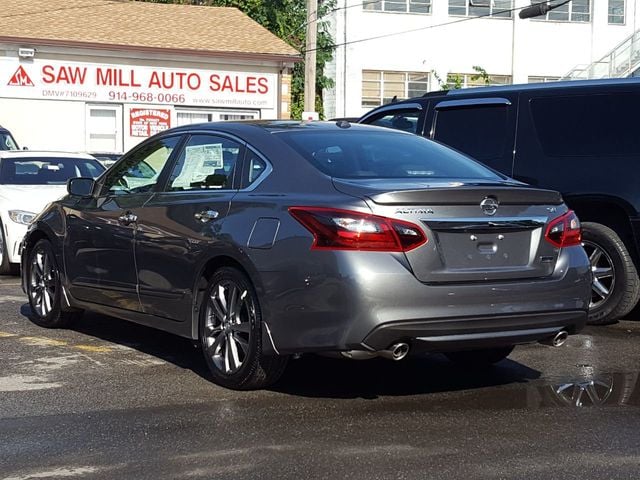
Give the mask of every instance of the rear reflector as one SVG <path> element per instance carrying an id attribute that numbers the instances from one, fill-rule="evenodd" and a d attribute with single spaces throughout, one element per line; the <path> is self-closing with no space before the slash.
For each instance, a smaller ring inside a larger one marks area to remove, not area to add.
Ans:
<path id="1" fill-rule="evenodd" d="M 397 252 L 404 252 L 414 249 L 427 242 L 427 238 L 423 232 L 417 225 L 407 222 L 380 216 L 353 211 L 320 207 L 289 207 L 289 213 L 314 235 L 313 249 L 354 250 Z"/>
<path id="2" fill-rule="evenodd" d="M 551 221 L 547 227 L 545 234 L 545 239 L 558 248 L 580 245 L 581 244 L 582 232 L 580 222 L 574 211 L 570 211 Z"/>

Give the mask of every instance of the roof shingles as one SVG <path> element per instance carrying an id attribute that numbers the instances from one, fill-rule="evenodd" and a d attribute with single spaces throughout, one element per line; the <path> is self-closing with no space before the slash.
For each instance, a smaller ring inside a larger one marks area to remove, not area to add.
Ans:
<path id="1" fill-rule="evenodd" d="M 4 9 L 0 17 L 0 37 L 6 39 L 14 38 L 47 41 L 81 43 L 133 47 L 196 51 L 200 52 L 258 54 L 296 57 L 300 54 L 285 42 L 235 8 L 161 4 L 121 0 L 12 0 L 10 9 Z"/>

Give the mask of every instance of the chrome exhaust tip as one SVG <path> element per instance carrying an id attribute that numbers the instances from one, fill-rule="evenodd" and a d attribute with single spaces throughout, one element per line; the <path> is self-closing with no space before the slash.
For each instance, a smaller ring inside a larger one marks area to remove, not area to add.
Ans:
<path id="1" fill-rule="evenodd" d="M 390 349 L 378 352 L 381 357 L 389 359 L 395 361 L 399 361 L 405 358 L 409 352 L 410 346 L 406 343 L 398 343 L 391 346 Z"/>
<path id="2" fill-rule="evenodd" d="M 568 332 L 563 330 L 562 330 L 555 335 L 555 336 L 544 339 L 538 343 L 555 347 L 559 347 L 563 345 L 567 341 L 568 337 Z"/>

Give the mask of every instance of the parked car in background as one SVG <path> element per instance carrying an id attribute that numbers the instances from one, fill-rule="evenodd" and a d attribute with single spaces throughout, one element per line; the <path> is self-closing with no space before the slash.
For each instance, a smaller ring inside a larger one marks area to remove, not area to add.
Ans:
<path id="1" fill-rule="evenodd" d="M 592 294 L 589 323 L 604 324 L 613 322 L 629 313 L 640 299 L 640 281 L 638 275 L 640 256 L 640 197 L 637 192 L 640 184 L 640 141 L 636 121 L 640 106 L 640 79 L 578 81 L 477 88 L 429 93 L 424 96 L 379 107 L 359 118 L 360 123 L 383 126 L 414 133 L 439 141 L 471 156 L 499 171 L 531 185 L 560 191 L 567 205 L 576 212 L 582 222 L 584 247 L 590 258 L 593 274 Z"/>
<path id="2" fill-rule="evenodd" d="M 115 153 L 110 153 L 92 152 L 89 154 L 99 161 L 107 168 L 114 164 L 122 155 Z"/>
<path id="3" fill-rule="evenodd" d="M 8 130 L 0 125 L 0 151 L 11 150 L 18 150 L 19 148 L 17 143 Z"/>
<path id="4" fill-rule="evenodd" d="M 106 169 L 91 156 L 80 154 L 57 152 L 15 151 L 0 151 L 0 221 L 2 231 L 0 237 L 0 274 L 8 274 L 16 271 L 20 261 L 19 246 L 30 222 L 47 204 L 66 194 L 66 181 L 73 177 L 97 177 Z"/>
<path id="5" fill-rule="evenodd" d="M 580 245 L 580 224 L 556 192 L 529 187 L 499 174 L 446 147 L 414 135 L 351 123 L 260 121 L 211 123 L 178 127 L 148 139 L 128 153 L 98 179 L 72 179 L 68 196 L 52 204 L 32 222 L 24 241 L 23 282 L 36 323 L 46 327 L 62 327 L 84 310 L 99 312 L 162 329 L 200 342 L 214 381 L 227 387 L 241 389 L 261 388 L 280 377 L 289 355 L 304 352 L 332 352 L 351 358 L 383 357 L 400 360 L 410 352 L 445 352 L 452 360 L 474 366 L 492 364 L 506 357 L 517 344 L 539 341 L 563 343 L 567 335 L 580 331 L 586 321 L 591 280 L 588 258 Z"/>

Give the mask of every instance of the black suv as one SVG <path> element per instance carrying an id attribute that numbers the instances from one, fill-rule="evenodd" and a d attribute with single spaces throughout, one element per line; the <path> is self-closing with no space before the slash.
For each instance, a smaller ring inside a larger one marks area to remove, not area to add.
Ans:
<path id="1" fill-rule="evenodd" d="M 640 79 L 617 79 L 561 82 L 466 89 L 429 93 L 424 96 L 379 107 L 361 117 L 357 122 L 389 127 L 412 132 L 447 144 L 520 181 L 562 192 L 566 203 L 575 210 L 583 223 L 583 242 L 592 263 L 593 283 L 589 324 L 611 323 L 630 312 L 640 297 L 638 271 L 640 256 L 640 130 L 634 119 L 640 116 Z"/>

